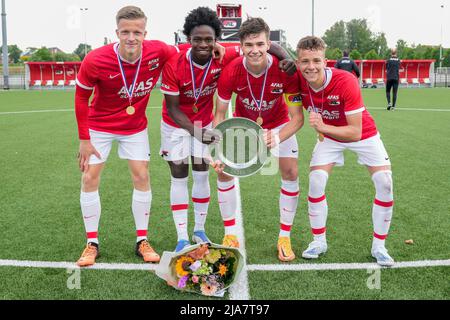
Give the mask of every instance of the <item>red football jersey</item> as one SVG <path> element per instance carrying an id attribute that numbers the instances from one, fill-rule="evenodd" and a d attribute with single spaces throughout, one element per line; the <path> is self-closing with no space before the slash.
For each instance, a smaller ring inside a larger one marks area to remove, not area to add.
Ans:
<path id="1" fill-rule="evenodd" d="M 89 139 L 88 128 L 98 131 L 116 134 L 129 135 L 142 131 L 147 127 L 147 119 L 145 113 L 151 91 L 158 80 L 165 62 L 179 51 L 177 47 L 167 45 L 163 42 L 154 40 L 144 40 L 142 51 L 142 62 L 132 98 L 131 104 L 135 109 L 135 114 L 129 115 L 125 110 L 130 106 L 127 91 L 124 85 L 119 64 L 117 58 L 118 43 L 107 45 L 91 51 L 84 59 L 77 77 L 77 86 L 89 90 L 95 89 L 93 99 L 89 109 L 87 127 L 83 119 L 78 119 L 79 133 L 81 139 Z M 131 87 L 138 68 L 139 60 L 133 64 L 122 61 L 127 85 Z"/>
<path id="2" fill-rule="evenodd" d="M 244 117 L 256 121 L 259 115 L 259 109 L 257 103 L 253 100 L 252 93 L 259 104 L 265 76 L 263 75 L 256 76 L 247 71 L 245 64 L 245 57 L 240 57 L 231 62 L 224 70 L 222 75 L 219 80 L 218 89 L 218 96 L 222 101 L 227 102 L 231 100 L 233 92 L 237 94 L 235 112 L 235 117 Z M 283 94 L 296 94 L 300 92 L 298 75 L 289 76 L 284 72 L 279 69 L 279 59 L 268 54 L 269 63 L 267 76 L 261 108 L 261 115 L 263 119 L 262 127 L 266 129 L 273 129 L 289 121 L 288 107 L 283 98 Z"/>
<path id="3" fill-rule="evenodd" d="M 212 122 L 213 118 L 214 95 L 217 87 L 218 80 L 225 66 L 240 55 L 240 46 L 233 47 L 227 47 L 222 63 L 217 59 L 213 59 L 207 75 L 206 76 L 202 90 L 196 104 L 199 112 L 194 112 L 193 106 L 195 101 L 189 57 L 191 51 L 185 52 L 181 52 L 170 59 L 163 68 L 161 90 L 163 94 L 179 96 L 179 109 L 186 114 L 192 123 L 197 122 L 201 122 L 201 128 Z M 208 65 L 202 66 L 193 63 L 194 67 L 195 81 L 195 85 L 198 93 Z M 163 102 L 162 117 L 164 122 L 174 127 L 179 127 L 168 114 L 165 98 Z"/>
<path id="4" fill-rule="evenodd" d="M 308 111 L 314 111 L 314 109 L 321 114 L 324 123 L 329 125 L 338 126 L 347 126 L 346 115 L 350 115 L 362 112 L 362 131 L 361 140 L 369 138 L 377 134 L 377 129 L 374 121 L 370 114 L 366 109 L 362 98 L 361 91 L 357 78 L 347 71 L 333 68 L 325 68 L 326 80 L 322 88 L 315 90 L 311 88 L 304 77 L 298 72 L 300 78 L 302 99 L 304 108 Z M 326 135 L 324 135 L 328 138 L 339 141 Z"/>

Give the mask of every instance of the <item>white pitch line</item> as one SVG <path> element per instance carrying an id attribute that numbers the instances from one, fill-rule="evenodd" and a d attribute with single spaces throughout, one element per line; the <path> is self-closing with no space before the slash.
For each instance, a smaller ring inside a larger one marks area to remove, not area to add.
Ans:
<path id="1" fill-rule="evenodd" d="M 412 108 L 396 107 L 394 111 L 394 112 L 399 111 L 421 111 L 440 112 L 450 112 L 450 109 L 437 109 L 429 108 L 431 109 L 419 108 Z M 386 107 L 367 107 L 367 110 L 386 110 Z"/>
<path id="2" fill-rule="evenodd" d="M 234 181 L 236 190 L 237 198 L 236 222 L 237 234 L 240 244 L 240 250 L 243 255 L 244 261 L 244 265 L 238 280 L 236 281 L 234 285 L 230 287 L 229 292 L 230 300 L 250 300 L 249 287 L 248 283 L 247 262 L 245 244 L 245 237 L 244 232 L 242 211 L 240 189 L 239 179 L 236 177 Z M 232 117 L 233 115 L 231 102 L 230 101 L 228 112 L 228 117 Z"/>
<path id="3" fill-rule="evenodd" d="M 363 270 L 381 268 L 375 263 L 317 263 L 313 264 L 307 263 L 302 264 L 255 264 L 246 266 L 246 271 L 316 271 L 339 270 Z M 73 262 L 30 261 L 22 260 L 0 260 L 0 267 L 19 267 L 38 268 L 61 269 L 73 269 L 80 268 Z M 110 270 L 133 271 L 155 271 L 157 264 L 152 264 L 110 263 L 97 263 L 90 267 L 81 268 L 88 270 Z M 445 260 L 434 260 L 406 261 L 396 262 L 393 266 L 385 269 L 417 268 L 434 267 L 450 267 L 450 259 Z"/>
<path id="4" fill-rule="evenodd" d="M 75 262 L 59 262 L 37 261 L 8 260 L 0 260 L 0 266 L 7 267 L 20 267 L 43 268 L 70 269 L 74 269 L 79 268 Z M 97 263 L 94 265 L 89 267 L 85 267 L 82 269 L 107 270 L 114 270 L 137 271 L 155 271 L 157 264 L 137 264 L 115 263 Z"/>
<path id="5" fill-rule="evenodd" d="M 361 270 L 381 268 L 377 263 L 317 263 L 315 264 L 282 264 L 264 265 L 262 264 L 248 265 L 248 271 L 303 271 L 338 270 Z M 448 260 L 432 260 L 414 261 L 396 262 L 391 268 L 416 268 L 427 267 L 450 266 L 450 259 Z"/>
<path id="6" fill-rule="evenodd" d="M 74 111 L 73 107 L 72 109 L 56 109 L 40 110 L 36 110 L 20 111 L 16 111 L 0 112 L 0 115 L 22 114 L 42 113 L 62 112 L 74 112 Z M 146 108 L 149 109 L 160 109 L 163 107 L 159 106 L 150 106 Z"/>

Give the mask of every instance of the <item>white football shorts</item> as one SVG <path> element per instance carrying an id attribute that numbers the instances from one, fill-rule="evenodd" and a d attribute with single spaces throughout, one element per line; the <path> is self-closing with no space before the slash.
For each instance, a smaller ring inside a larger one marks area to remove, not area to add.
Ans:
<path id="1" fill-rule="evenodd" d="M 299 151 L 297 139 L 295 134 L 290 137 L 275 147 L 270 150 L 272 155 L 276 157 L 298 158 L 298 155 Z M 271 130 L 278 132 L 287 124 L 282 124 L 282 125 L 277 127 Z"/>
<path id="2" fill-rule="evenodd" d="M 358 157 L 358 163 L 362 165 L 371 166 L 388 166 L 392 164 L 382 141 L 379 132 L 378 134 L 370 138 L 354 142 L 345 143 L 332 140 L 325 137 L 323 142 L 318 141 L 313 151 L 310 166 L 320 166 L 335 163 L 336 166 L 344 166 L 344 150 L 347 149 L 356 153 Z"/>
<path id="3" fill-rule="evenodd" d="M 102 159 L 98 159 L 95 155 L 91 155 L 89 162 L 92 165 L 98 164 L 106 162 L 107 159 L 111 150 L 112 145 L 114 141 L 118 141 L 118 156 L 122 159 L 141 161 L 150 161 L 150 149 L 147 129 L 132 135 L 121 135 L 104 132 L 95 131 L 90 129 L 91 143 L 100 154 Z"/>
<path id="4" fill-rule="evenodd" d="M 194 137 L 189 134 L 189 132 L 184 129 L 174 127 L 161 120 L 161 142 L 160 155 L 167 161 L 178 161 L 186 159 L 192 156 L 198 158 L 203 158 L 207 159 L 209 155 L 208 145 L 204 144 Z M 212 123 L 202 128 L 208 129 L 212 129 Z"/>

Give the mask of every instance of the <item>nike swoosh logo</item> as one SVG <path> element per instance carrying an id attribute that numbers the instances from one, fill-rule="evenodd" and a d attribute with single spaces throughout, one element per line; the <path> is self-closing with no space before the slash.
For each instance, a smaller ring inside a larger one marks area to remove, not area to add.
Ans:
<path id="1" fill-rule="evenodd" d="M 149 213 L 145 213 L 145 216 L 149 216 Z"/>
<path id="2" fill-rule="evenodd" d="M 285 208 L 283 208 L 283 211 L 291 213 L 295 212 L 294 211 L 288 210 Z"/>
<path id="3" fill-rule="evenodd" d="M 392 220 L 384 220 L 384 222 L 390 222 Z"/>
<path id="4" fill-rule="evenodd" d="M 208 214 L 206 213 L 201 213 L 200 216 L 206 216 Z"/>
<path id="5" fill-rule="evenodd" d="M 297 153 L 299 151 L 297 150 L 292 150 L 292 153 Z"/>
<path id="6" fill-rule="evenodd" d="M 320 215 L 313 215 L 309 214 L 310 217 L 318 217 Z"/>
<path id="7" fill-rule="evenodd" d="M 191 84 L 191 82 L 187 82 L 182 84 L 184 85 L 182 86 L 187 86 Z"/>
<path id="8" fill-rule="evenodd" d="M 237 91 L 242 91 L 246 89 L 248 87 L 244 87 L 240 88 L 237 88 Z"/>
<path id="9" fill-rule="evenodd" d="M 119 74 L 112 76 L 114 75 L 109 75 L 109 78 L 112 79 L 113 79 L 119 76 L 120 74 L 119 72 Z"/>
<path id="10" fill-rule="evenodd" d="M 84 216 L 84 219 L 89 219 L 94 217 L 97 215 L 93 215 L 89 216 Z"/>
<path id="11" fill-rule="evenodd" d="M 178 224 L 178 226 L 183 226 L 187 224 L 185 223 L 180 223 L 182 224 Z"/>
<path id="12" fill-rule="evenodd" d="M 226 35 L 223 34 L 222 36 L 222 40 L 225 40 L 236 35 L 238 33 L 236 32 L 234 33 L 233 33 Z"/>
<path id="13" fill-rule="evenodd" d="M 384 159 L 387 160 L 385 161 L 389 160 L 389 157 Z"/>

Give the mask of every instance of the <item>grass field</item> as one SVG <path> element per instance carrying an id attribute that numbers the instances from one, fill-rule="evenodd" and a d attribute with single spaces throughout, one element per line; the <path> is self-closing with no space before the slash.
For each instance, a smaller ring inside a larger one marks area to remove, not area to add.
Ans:
<path id="1" fill-rule="evenodd" d="M 6 260 L 73 262 L 77 260 L 85 244 L 84 229 L 79 207 L 80 174 L 77 165 L 78 138 L 73 108 L 73 91 L 13 91 L 0 93 L 0 263 L 0 299 L 204 299 L 200 296 L 180 293 L 169 287 L 152 272 L 135 270 L 81 270 L 81 290 L 70 290 L 67 286 L 68 272 L 63 268 L 36 268 L 12 266 Z M 395 202 L 393 221 L 387 244 L 389 251 L 398 262 L 450 259 L 450 89 L 404 89 L 399 92 L 398 110 L 389 113 L 385 109 L 384 91 L 375 89 L 363 90 L 366 105 L 376 122 L 391 158 L 393 167 Z M 356 270 L 288 270 L 276 271 L 257 269 L 248 271 L 248 295 L 252 299 L 450 299 L 450 266 L 416 267 L 381 270 L 381 289 L 368 289 L 367 282 L 370 275 L 364 267 Z M 329 251 L 316 263 L 369 263 L 372 229 L 371 210 L 374 194 L 373 186 L 366 169 L 356 163 L 356 156 L 348 152 L 345 167 L 335 169 L 326 189 L 329 207 L 328 236 Z M 130 208 L 132 188 L 126 162 L 119 160 L 114 147 L 104 171 L 101 184 L 102 215 L 100 227 L 101 263 L 142 263 L 134 254 L 134 224 Z M 275 250 L 279 223 L 278 202 L 280 177 L 258 175 L 240 180 L 247 260 L 248 265 L 280 266 Z M 153 198 L 149 234 L 152 244 L 159 252 L 172 250 L 177 240 L 169 203 L 169 170 L 158 154 L 161 93 L 155 89 L 148 110 L 150 143 L 152 151 L 151 172 Z M 307 210 L 308 164 L 315 141 L 315 133 L 306 125 L 298 134 L 300 149 L 299 170 L 302 193 L 292 234 L 293 246 L 298 258 L 284 266 L 293 268 L 311 264 L 299 257 L 311 239 Z M 215 176 L 211 173 L 212 198 L 206 228 L 211 241 L 220 242 L 224 233 L 217 203 Z M 414 245 L 405 245 L 405 239 L 414 239 Z M 190 231 L 193 226 L 193 212 L 190 212 Z"/>

